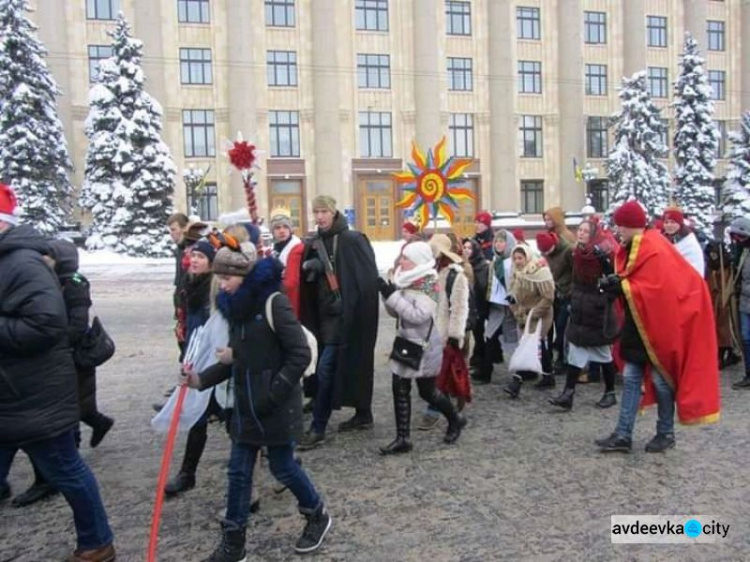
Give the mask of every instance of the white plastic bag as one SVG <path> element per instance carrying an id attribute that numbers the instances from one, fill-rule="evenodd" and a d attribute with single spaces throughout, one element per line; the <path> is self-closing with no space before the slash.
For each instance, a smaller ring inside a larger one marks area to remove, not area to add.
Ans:
<path id="1" fill-rule="evenodd" d="M 528 313 L 524 332 L 517 347 L 510 360 L 508 370 L 513 373 L 524 371 L 542 374 L 543 372 L 540 357 L 540 351 L 542 320 L 538 319 L 536 328 L 534 332 L 530 332 L 531 321 L 533 310 Z"/>
<path id="2" fill-rule="evenodd" d="M 220 313 L 215 312 L 204 325 L 195 330 L 191 337 L 190 345 L 185 357 L 185 363 L 190 363 L 194 371 L 199 373 L 217 362 L 215 355 L 216 349 L 228 346 L 229 331 L 227 322 Z M 200 418 L 207 408 L 214 389 L 210 388 L 202 391 L 190 387 L 186 393 L 178 427 L 178 431 L 188 431 Z M 172 416 L 177 402 L 178 392 L 174 391 L 166 403 L 151 421 L 152 428 L 159 433 L 164 433 L 168 431 Z"/>

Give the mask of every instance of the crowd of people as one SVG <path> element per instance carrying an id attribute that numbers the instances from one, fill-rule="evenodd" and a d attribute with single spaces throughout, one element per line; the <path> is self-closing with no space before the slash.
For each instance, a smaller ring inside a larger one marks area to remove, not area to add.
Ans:
<path id="1" fill-rule="evenodd" d="M 164 491 L 175 498 L 193 489 L 212 418 L 222 420 L 231 439 L 226 511 L 221 524 L 222 539 L 206 561 L 240 562 L 246 559 L 246 525 L 259 503 L 253 496 L 254 469 L 263 456 L 282 488 L 293 492 L 306 523 L 295 549 L 299 554 L 318 550 L 332 526 L 331 514 L 302 463 L 301 452 L 327 445 L 332 411 L 352 407 L 353 415 L 337 427 L 338 432 L 363 431 L 374 427 L 372 406 L 380 301 L 396 327 L 387 367 L 391 372 L 395 438 L 379 448 L 381 455 L 408 454 L 412 449 L 412 380 L 425 404 L 417 428 L 428 432 L 446 418 L 445 445 L 455 444 L 465 429 L 475 389 L 491 382 L 500 363 L 508 364 L 504 392 L 514 400 L 533 379 L 537 390 L 563 389 L 546 399 L 553 408 L 572 412 L 577 384 L 604 382 L 599 408 L 617 406 L 616 377 L 621 372 L 623 383 L 619 420 L 612 434 L 596 442 L 602 452 L 630 451 L 638 406 L 658 404 L 656 435 L 646 446 L 647 452 L 663 452 L 675 445 L 674 417 L 687 424 L 717 421 L 719 414 L 719 369 L 750 358 L 750 218 L 737 219 L 729 229 L 732 243 L 702 244 L 679 209 L 668 209 L 655 225 L 637 201 L 628 202 L 614 212 L 611 226 L 595 215 L 585 216 L 572 233 L 560 208 L 548 209 L 534 245 L 526 241 L 524 231 L 495 228 L 489 211 L 477 213 L 475 236 L 461 239 L 452 233 L 426 233 L 410 220 L 402 225 L 403 245 L 390 271 L 379 273 L 372 245 L 363 234 L 351 229 L 333 198 L 321 194 L 311 202 L 317 230 L 302 240 L 295 232 L 289 210 L 276 208 L 270 213 L 271 245 L 263 243 L 258 226 L 240 222 L 220 231 L 177 212 L 166 224 L 175 243 L 174 313 L 181 364 L 199 330 L 218 314 L 228 325 L 227 345 L 216 351 L 216 364 L 198 373 L 183 362 L 178 384 L 211 392 L 204 411 L 188 432 L 182 463 Z M 89 325 L 90 290 L 67 243 L 42 239 L 31 227 L 17 224 L 14 194 L 0 185 L 0 427 L 0 500 L 10 497 L 7 473 L 18 448 L 30 455 L 36 478 L 25 506 L 60 490 L 73 510 L 78 542 L 70 561 L 107 562 L 115 560 L 113 538 L 93 475 L 79 456 L 79 419 L 92 427 L 91 447 L 97 446 L 114 422 L 96 409 L 95 372 L 76 366 L 71 350 Z M 671 330 L 663 329 L 664 317 L 685 319 Z M 535 361 L 518 362 L 532 341 Z M 750 388 L 750 367 L 734 388 Z"/>

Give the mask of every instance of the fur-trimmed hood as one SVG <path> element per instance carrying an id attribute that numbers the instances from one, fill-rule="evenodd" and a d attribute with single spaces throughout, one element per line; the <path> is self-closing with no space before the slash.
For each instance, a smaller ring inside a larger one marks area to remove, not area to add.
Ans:
<path id="1" fill-rule="evenodd" d="M 283 266 L 276 258 L 268 257 L 259 260 L 246 277 L 236 293 L 230 294 L 220 291 L 217 297 L 217 308 L 227 320 L 236 322 L 245 320 L 263 311 L 268 297 L 273 293 L 281 290 Z"/>

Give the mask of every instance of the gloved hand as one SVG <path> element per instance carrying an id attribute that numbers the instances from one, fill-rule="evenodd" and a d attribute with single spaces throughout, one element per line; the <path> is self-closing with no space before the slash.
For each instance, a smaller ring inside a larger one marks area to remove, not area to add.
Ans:
<path id="1" fill-rule="evenodd" d="M 457 338 L 451 338 L 453 337 L 449 338 L 448 339 L 448 346 L 452 347 L 456 349 L 460 349 L 459 342 Z"/>
<path id="2" fill-rule="evenodd" d="M 306 272 L 323 273 L 324 271 L 324 266 L 321 260 L 317 258 L 311 258 L 302 263 L 302 270 Z"/>
<path id="3" fill-rule="evenodd" d="M 382 278 L 378 278 L 378 289 L 383 298 L 387 300 L 397 289 L 393 283 Z"/>
<path id="4" fill-rule="evenodd" d="M 506 301 L 511 305 L 515 305 L 517 302 L 515 298 L 511 295 L 509 293 L 506 297 Z"/>
<path id="5" fill-rule="evenodd" d="M 621 282 L 621 278 L 616 274 L 609 274 L 599 280 L 598 285 L 599 291 L 604 294 L 611 295 L 619 295 L 622 293 Z"/>

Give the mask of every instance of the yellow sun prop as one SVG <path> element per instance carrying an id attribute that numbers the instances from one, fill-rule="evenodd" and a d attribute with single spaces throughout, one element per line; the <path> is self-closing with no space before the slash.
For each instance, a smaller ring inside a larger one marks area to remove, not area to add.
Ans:
<path id="1" fill-rule="evenodd" d="M 402 186 L 404 194 L 402 199 L 396 204 L 396 208 L 412 208 L 415 219 L 419 225 L 423 229 L 432 217 L 435 221 L 440 214 L 452 225 L 460 201 L 474 199 L 474 195 L 470 189 L 455 187 L 464 183 L 461 177 L 463 173 L 472 163 L 472 159 L 447 157 L 446 150 L 446 140 L 444 136 L 434 148 L 428 150 L 426 156 L 413 141 L 412 146 L 412 163 L 407 163 L 408 170 L 392 174 L 397 183 Z"/>

